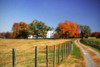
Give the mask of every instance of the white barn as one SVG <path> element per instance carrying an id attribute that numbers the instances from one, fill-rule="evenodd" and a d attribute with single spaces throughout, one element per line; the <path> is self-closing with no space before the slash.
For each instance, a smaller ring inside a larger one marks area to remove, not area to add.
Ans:
<path id="1" fill-rule="evenodd" d="M 34 36 L 30 35 L 29 34 L 28 39 L 32 39 L 33 37 Z"/>
<path id="2" fill-rule="evenodd" d="M 47 38 L 54 38 L 54 31 L 47 31 L 46 39 Z M 29 35 L 28 38 L 29 39 L 35 39 L 36 37 L 36 36 Z M 44 38 L 42 37 L 37 37 L 39 38 Z"/>
<path id="3" fill-rule="evenodd" d="M 47 35 L 46 38 L 54 38 L 54 31 L 47 31 Z"/>

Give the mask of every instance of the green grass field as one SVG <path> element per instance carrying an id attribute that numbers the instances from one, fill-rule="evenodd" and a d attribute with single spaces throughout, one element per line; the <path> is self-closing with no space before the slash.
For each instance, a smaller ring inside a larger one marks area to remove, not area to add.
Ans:
<path id="1" fill-rule="evenodd" d="M 82 55 L 80 48 L 78 47 L 74 44 L 73 47 L 73 51 L 71 53 L 72 56 L 78 59 L 79 59 L 83 56 Z"/>
<path id="2" fill-rule="evenodd" d="M 100 38 L 96 38 L 98 39 L 86 39 L 86 40 L 98 42 L 100 43 Z"/>
<path id="3" fill-rule="evenodd" d="M 100 38 L 96 39 L 81 39 L 80 42 L 84 44 L 93 48 L 95 48 L 95 49 L 100 51 Z"/>

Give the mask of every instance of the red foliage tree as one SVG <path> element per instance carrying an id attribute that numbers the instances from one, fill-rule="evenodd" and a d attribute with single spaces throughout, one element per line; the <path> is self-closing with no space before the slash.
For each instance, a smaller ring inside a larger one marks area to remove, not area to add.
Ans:
<path id="1" fill-rule="evenodd" d="M 67 36 L 68 37 L 78 37 L 79 33 L 80 35 L 80 29 L 79 31 L 80 25 L 76 24 L 75 22 L 65 21 L 64 23 L 62 22 L 59 23 L 60 30 L 62 34 L 61 36 L 64 38 Z"/>
<path id="2" fill-rule="evenodd" d="M 100 38 L 100 32 L 94 32 L 90 35 L 93 37 Z"/>
<path id="3" fill-rule="evenodd" d="M 17 38 L 21 37 L 21 34 L 27 32 L 28 24 L 24 23 L 26 22 L 21 22 L 19 23 L 14 23 L 13 27 L 12 28 L 13 34 L 13 38 Z"/>
<path id="4" fill-rule="evenodd" d="M 0 33 L 0 38 L 5 38 L 6 33 L 5 32 L 1 32 L 3 33 Z"/>
<path id="5" fill-rule="evenodd" d="M 0 33 L 0 38 L 12 38 L 12 32 L 2 32 L 4 33 Z"/>

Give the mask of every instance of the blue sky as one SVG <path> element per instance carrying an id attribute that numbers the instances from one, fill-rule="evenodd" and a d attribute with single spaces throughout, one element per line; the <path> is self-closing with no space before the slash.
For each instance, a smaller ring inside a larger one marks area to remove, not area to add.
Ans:
<path id="1" fill-rule="evenodd" d="M 0 0 L 0 32 L 4 32 L 11 31 L 11 29 L 14 23 L 16 22 L 20 22 L 22 21 L 27 23 L 27 24 L 31 23 L 34 19 L 36 19 L 40 21 L 40 20 L 44 22 L 45 22 L 45 24 L 50 26 L 56 28 L 61 21 L 63 22 L 67 20 L 74 22 L 76 22 L 78 24 L 85 25 L 89 25 L 91 28 L 93 32 L 98 31 L 100 32 L 100 0 Z"/>

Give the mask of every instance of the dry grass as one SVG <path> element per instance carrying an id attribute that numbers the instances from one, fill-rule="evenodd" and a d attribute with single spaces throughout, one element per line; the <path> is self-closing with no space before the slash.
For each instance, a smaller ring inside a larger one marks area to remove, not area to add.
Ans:
<path id="1" fill-rule="evenodd" d="M 39 50 L 41 50 L 41 46 L 42 47 L 47 46 L 45 45 L 51 46 L 63 43 L 67 41 L 70 41 L 65 39 L 53 40 L 44 40 L 46 39 L 42 40 L 44 39 L 40 40 L 32 40 L 26 39 L 28 40 L 20 39 L 21 40 L 17 39 L 0 39 L 0 54 L 1 52 L 6 53 L 12 50 L 12 48 L 16 48 L 17 51 L 24 52 L 33 52 L 34 51 L 34 47 L 37 46 L 40 48 Z M 31 50 L 28 49 L 33 49 L 33 51 Z"/>
<path id="2" fill-rule="evenodd" d="M 7 67 L 11 67 L 12 63 L 11 65 L 12 61 L 12 48 L 15 48 L 17 51 L 17 66 L 20 67 L 30 67 L 34 66 L 34 54 L 35 56 L 34 51 L 35 48 L 33 47 L 38 46 L 38 49 L 40 53 L 39 52 L 40 61 L 37 62 L 42 62 L 38 65 L 41 66 L 45 67 L 45 59 L 44 61 L 45 57 L 45 52 L 44 53 L 43 51 L 45 51 L 45 48 L 47 44 L 50 48 L 51 49 L 53 49 L 53 47 L 51 46 L 56 45 L 66 42 L 71 40 L 63 39 L 59 39 L 53 40 L 49 39 L 51 40 L 42 39 L 40 40 L 36 40 L 22 39 L 0 39 L 0 67 L 5 67 L 7 64 Z M 42 51 L 43 52 L 42 54 L 41 51 Z M 50 64 L 52 64 L 51 62 Z M 50 66 L 52 67 L 52 65 Z"/>

